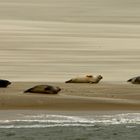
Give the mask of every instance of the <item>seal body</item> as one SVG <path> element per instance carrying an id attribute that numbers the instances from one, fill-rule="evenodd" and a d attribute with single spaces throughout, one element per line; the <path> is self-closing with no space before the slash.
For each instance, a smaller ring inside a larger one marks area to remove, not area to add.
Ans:
<path id="1" fill-rule="evenodd" d="M 6 87 L 11 84 L 11 82 L 7 80 L 0 79 L 0 87 Z"/>
<path id="2" fill-rule="evenodd" d="M 49 85 L 37 85 L 33 87 L 29 89 L 28 88 L 25 92 L 24 90 L 24 93 L 29 93 L 27 92 L 34 93 L 38 93 L 51 94 L 57 94 L 61 89 L 58 87 L 53 86 Z"/>
<path id="3" fill-rule="evenodd" d="M 73 78 L 65 82 L 66 83 L 98 83 L 103 77 L 100 75 L 99 75 L 95 77 L 94 77 L 91 75 L 87 75 L 83 77 L 79 77 Z"/>
<path id="4" fill-rule="evenodd" d="M 140 84 L 140 76 L 136 76 L 138 77 L 134 77 L 128 80 L 127 81 L 127 82 L 131 82 L 133 84 Z"/>

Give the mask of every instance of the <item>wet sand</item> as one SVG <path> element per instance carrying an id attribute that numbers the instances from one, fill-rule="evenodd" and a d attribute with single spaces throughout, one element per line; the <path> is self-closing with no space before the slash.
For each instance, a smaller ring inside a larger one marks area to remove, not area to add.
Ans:
<path id="1" fill-rule="evenodd" d="M 39 81 L 58 82 L 62 82 L 72 77 L 88 74 L 96 75 L 100 74 L 104 76 L 104 81 L 125 81 L 131 77 L 139 75 L 140 63 L 140 11 L 139 7 L 140 3 L 136 0 L 133 1 L 129 0 L 120 0 L 116 1 L 108 0 L 94 0 L 78 1 L 72 0 L 43 0 L 37 1 L 33 0 L 23 1 L 15 0 L 11 2 L 11 0 L 6 0 L 3 2 L 0 1 L 0 71 L 0 78 L 7 79 L 14 81 Z"/>
<path id="2" fill-rule="evenodd" d="M 138 85 L 134 85 L 122 83 L 121 84 L 114 82 L 116 83 L 109 83 L 89 84 L 77 84 L 55 83 L 47 83 L 41 82 L 37 83 L 31 82 L 16 82 L 7 88 L 1 88 L 0 91 L 0 109 L 37 109 L 58 110 L 72 111 L 76 110 L 83 111 L 91 110 L 95 111 L 100 110 L 104 111 L 105 110 L 139 110 L 140 108 L 140 92 L 139 94 L 140 86 Z M 50 84 L 52 85 L 61 87 L 63 89 L 56 95 L 39 94 L 31 93 L 23 93 L 26 89 L 38 84 Z"/>

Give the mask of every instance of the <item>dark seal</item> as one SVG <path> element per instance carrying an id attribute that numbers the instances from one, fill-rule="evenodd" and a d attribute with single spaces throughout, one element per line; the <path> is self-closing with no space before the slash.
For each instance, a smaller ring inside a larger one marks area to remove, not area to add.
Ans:
<path id="1" fill-rule="evenodd" d="M 0 87 L 6 87 L 11 84 L 11 82 L 7 80 L 0 79 Z"/>
<path id="2" fill-rule="evenodd" d="M 29 89 L 28 88 L 25 92 L 24 90 L 24 93 L 29 93 L 27 92 L 32 93 L 38 93 L 51 94 L 57 94 L 61 89 L 59 87 L 48 85 L 37 85 L 33 87 Z"/>
<path id="3" fill-rule="evenodd" d="M 127 81 L 127 82 L 131 82 L 133 84 L 140 84 L 140 76 L 136 76 L 138 77 L 134 77 L 128 80 Z"/>

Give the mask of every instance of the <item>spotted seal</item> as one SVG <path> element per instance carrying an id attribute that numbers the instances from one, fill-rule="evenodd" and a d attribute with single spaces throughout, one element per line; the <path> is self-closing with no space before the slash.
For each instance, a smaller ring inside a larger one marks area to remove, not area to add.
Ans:
<path id="1" fill-rule="evenodd" d="M 59 87 L 48 85 L 37 85 L 33 87 L 29 89 L 28 88 L 25 92 L 24 90 L 24 93 L 29 93 L 27 92 L 32 93 L 38 93 L 51 94 L 57 94 L 61 89 Z"/>

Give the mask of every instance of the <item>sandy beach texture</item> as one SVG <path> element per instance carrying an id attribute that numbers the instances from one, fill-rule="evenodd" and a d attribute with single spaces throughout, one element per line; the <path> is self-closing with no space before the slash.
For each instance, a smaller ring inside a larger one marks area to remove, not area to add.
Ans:
<path id="1" fill-rule="evenodd" d="M 54 83 L 46 83 L 52 85 L 61 87 L 63 89 L 56 95 L 41 94 L 31 93 L 23 93 L 26 89 L 33 86 L 37 84 L 47 84 L 45 83 L 21 82 L 16 82 L 8 88 L 6 88 L 0 89 L 0 109 L 38 109 L 59 110 L 64 110 L 68 111 L 73 110 L 105 110 L 139 110 L 140 108 L 140 86 L 138 85 L 134 85 L 114 83 L 113 84 L 109 83 L 91 84 L 76 84 Z"/>
<path id="2" fill-rule="evenodd" d="M 140 86 L 126 83 L 128 79 L 134 76 L 138 76 L 140 71 L 140 2 L 137 0 L 59 0 L 6 0 L 0 0 L 0 79 L 8 79 L 14 83 L 6 89 L 0 89 L 0 109 L 17 108 L 27 108 L 38 109 L 42 108 L 51 109 L 74 109 L 83 109 L 87 110 L 98 109 L 126 109 L 130 110 L 135 109 L 140 109 L 140 105 L 139 101 L 140 97 Z M 38 83 L 40 81 L 47 83 L 51 82 L 55 85 L 59 85 L 63 90 L 56 96 L 47 95 L 32 94 L 26 95 L 22 93 L 25 89 L 34 86 L 34 82 Z M 101 83 L 97 85 L 83 84 L 64 84 L 65 81 L 76 76 L 81 76 L 91 74 L 95 76 L 100 74 L 104 77 Z"/>

